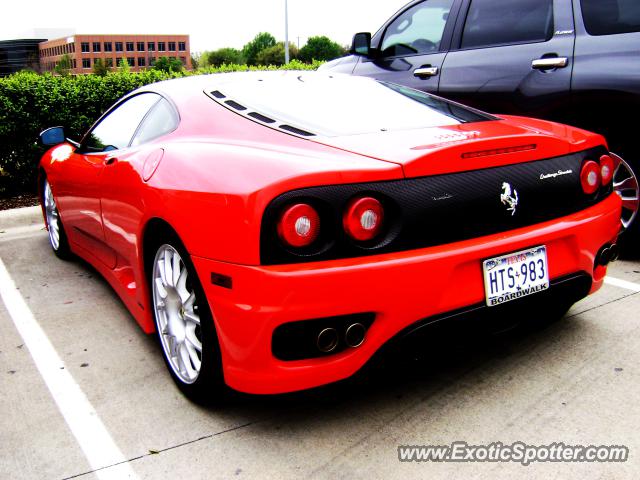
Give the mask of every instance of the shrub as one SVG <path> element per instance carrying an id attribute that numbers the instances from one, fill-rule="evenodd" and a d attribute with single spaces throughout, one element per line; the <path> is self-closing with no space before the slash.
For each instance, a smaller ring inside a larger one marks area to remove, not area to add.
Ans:
<path id="1" fill-rule="evenodd" d="M 253 40 L 247 43 L 243 48 L 242 52 L 244 57 L 249 65 L 256 65 L 256 59 L 258 54 L 265 49 L 275 46 L 277 42 L 274 36 L 267 32 L 261 32 L 255 36 Z"/>
<path id="2" fill-rule="evenodd" d="M 285 49 L 284 42 L 280 42 L 273 46 L 265 49 L 258 53 L 256 57 L 256 64 L 264 66 L 272 65 L 281 66 L 285 64 Z M 296 46 L 290 42 L 289 47 L 290 59 L 296 59 L 298 55 L 298 51 Z"/>
<path id="3" fill-rule="evenodd" d="M 217 50 L 207 53 L 207 65 L 214 67 L 218 67 L 225 64 L 241 64 L 245 63 L 245 61 L 241 51 L 234 48 L 222 48 Z"/>
<path id="4" fill-rule="evenodd" d="M 36 190 L 36 176 L 38 161 L 46 149 L 38 144 L 38 135 L 45 128 L 52 126 L 63 126 L 69 138 L 79 139 L 103 112 L 124 95 L 146 84 L 187 75 L 264 69 L 271 70 L 277 67 L 250 67 L 246 65 L 224 65 L 218 68 L 211 67 L 192 73 L 183 71 L 169 73 L 153 69 L 137 73 L 122 71 L 114 72 L 104 75 L 55 76 L 49 73 L 41 75 L 33 72 L 22 72 L 0 79 L 0 197 Z M 294 61 L 281 68 L 290 70 L 316 69 L 321 63 L 307 64 Z"/>
<path id="5" fill-rule="evenodd" d="M 306 44 L 300 49 L 299 56 L 300 60 L 307 62 L 311 62 L 312 60 L 327 61 L 346 55 L 346 50 L 338 44 L 325 36 L 317 36 L 309 38 Z"/>

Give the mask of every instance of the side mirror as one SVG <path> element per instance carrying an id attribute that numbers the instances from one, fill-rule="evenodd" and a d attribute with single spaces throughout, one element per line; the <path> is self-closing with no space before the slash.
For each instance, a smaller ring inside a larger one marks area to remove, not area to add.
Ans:
<path id="1" fill-rule="evenodd" d="M 43 145 L 48 146 L 54 146 L 63 143 L 66 139 L 63 127 L 58 126 L 49 128 L 40 133 L 40 140 Z"/>
<path id="2" fill-rule="evenodd" d="M 361 32 L 355 34 L 352 42 L 351 53 L 367 56 L 370 54 L 371 48 L 371 33 L 367 32 Z"/>

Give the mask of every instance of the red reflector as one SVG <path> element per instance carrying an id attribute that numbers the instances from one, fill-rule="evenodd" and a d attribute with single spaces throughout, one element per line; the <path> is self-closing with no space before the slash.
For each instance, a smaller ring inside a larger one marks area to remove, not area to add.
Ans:
<path id="1" fill-rule="evenodd" d="M 378 235 L 382 228 L 384 216 L 384 210 L 381 203 L 373 197 L 363 197 L 354 199 L 350 201 L 343 216 L 343 226 L 347 234 L 353 239 L 359 241 L 366 241 L 372 239 Z"/>
<path id="2" fill-rule="evenodd" d="M 608 185 L 611 181 L 613 177 L 614 171 L 614 163 L 612 158 L 608 155 L 602 155 L 600 158 L 600 165 L 602 185 Z"/>
<path id="3" fill-rule="evenodd" d="M 534 150 L 537 148 L 537 144 L 530 144 L 526 145 L 502 148 L 471 152 L 467 152 L 462 154 L 463 159 L 475 158 L 480 157 L 507 154 L 520 152 Z"/>
<path id="4" fill-rule="evenodd" d="M 278 234 L 282 241 L 289 246 L 294 247 L 302 247 L 310 245 L 319 236 L 320 226 L 320 219 L 318 214 L 314 208 L 307 204 L 295 204 L 284 211 L 277 225 Z"/>
<path id="5" fill-rule="evenodd" d="M 600 185 L 601 180 L 600 171 L 601 169 L 599 164 L 591 160 L 585 162 L 582 168 L 580 176 L 582 188 L 585 194 L 591 194 L 595 193 L 598 189 Z"/>

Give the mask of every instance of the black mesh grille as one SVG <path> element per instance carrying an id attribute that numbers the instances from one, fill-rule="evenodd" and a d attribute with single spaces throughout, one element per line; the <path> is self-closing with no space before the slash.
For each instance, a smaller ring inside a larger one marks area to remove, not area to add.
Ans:
<path id="1" fill-rule="evenodd" d="M 326 186 L 307 188 L 286 193 L 274 199 L 264 213 L 261 235 L 261 260 L 263 264 L 278 264 L 352 257 L 433 246 L 501 232 L 531 225 L 574 213 L 596 203 L 612 193 L 611 186 L 589 197 L 582 192 L 580 181 L 581 167 L 586 158 L 596 160 L 607 151 L 603 147 L 570 155 L 532 162 L 458 173 L 385 182 Z M 362 245 L 356 244 L 347 237 L 342 228 L 342 213 L 351 197 L 363 194 L 374 196 L 384 204 L 386 215 L 386 229 L 376 241 Z M 307 202 L 319 210 L 321 221 L 321 235 L 314 245 L 301 251 L 287 250 L 279 239 L 276 230 L 278 217 L 285 207 L 298 202 Z M 512 199 L 517 193 L 518 203 L 513 214 L 501 200 L 505 182 L 510 185 Z"/>

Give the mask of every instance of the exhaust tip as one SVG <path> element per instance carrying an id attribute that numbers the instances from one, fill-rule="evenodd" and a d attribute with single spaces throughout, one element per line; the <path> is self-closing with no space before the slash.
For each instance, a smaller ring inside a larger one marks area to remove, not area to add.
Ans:
<path id="1" fill-rule="evenodd" d="M 332 328 L 325 328 L 318 334 L 316 343 L 318 350 L 324 353 L 329 353 L 336 349 L 339 339 L 336 329 Z"/>
<path id="2" fill-rule="evenodd" d="M 349 326 L 346 330 L 345 335 L 345 343 L 350 347 L 354 348 L 359 347 L 363 343 L 365 339 L 366 329 L 363 324 L 359 323 L 354 323 Z"/>
<path id="3" fill-rule="evenodd" d="M 610 262 L 612 262 L 618 259 L 620 252 L 620 247 L 616 244 L 615 243 L 610 246 L 609 251 L 610 258 Z"/>

